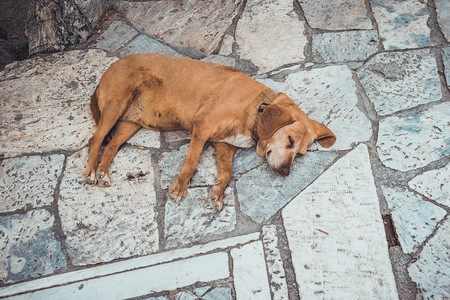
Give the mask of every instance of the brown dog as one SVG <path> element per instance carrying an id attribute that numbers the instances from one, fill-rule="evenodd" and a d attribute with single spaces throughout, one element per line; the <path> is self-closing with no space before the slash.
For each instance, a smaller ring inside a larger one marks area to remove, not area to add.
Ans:
<path id="1" fill-rule="evenodd" d="M 231 177 L 233 155 L 237 147 L 249 148 L 257 144 L 257 154 L 261 157 L 265 156 L 271 168 L 282 175 L 288 175 L 296 154 L 304 154 L 315 139 L 324 147 L 331 147 L 336 139 L 335 135 L 324 125 L 308 118 L 306 114 L 286 95 L 281 93 L 275 94 L 272 90 L 236 69 L 215 64 L 176 57 L 153 54 L 134 54 L 126 57 L 112 64 L 102 77 L 98 86 L 91 98 L 91 109 L 94 119 L 98 126 L 93 136 L 89 141 L 89 156 L 86 174 L 90 182 L 110 186 L 109 166 L 119 147 L 131 137 L 141 126 L 155 130 L 169 130 L 184 129 L 193 132 L 188 152 L 180 172 L 169 188 L 170 195 L 177 200 L 182 200 L 185 196 L 191 177 L 195 170 L 205 143 L 210 140 L 215 147 L 218 173 L 216 182 L 212 189 L 212 200 L 217 209 L 221 210 L 223 202 L 223 192 Z M 98 156 L 102 142 L 115 125 L 115 135 L 104 149 L 100 164 L 98 164 Z"/>

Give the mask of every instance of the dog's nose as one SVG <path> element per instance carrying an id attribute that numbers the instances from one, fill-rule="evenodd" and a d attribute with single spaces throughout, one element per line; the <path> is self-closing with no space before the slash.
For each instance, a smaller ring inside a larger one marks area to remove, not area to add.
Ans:
<path id="1" fill-rule="evenodd" d="M 285 176 L 288 176 L 290 174 L 290 170 L 291 168 L 290 164 L 286 164 L 282 166 L 277 170 L 281 175 Z"/>

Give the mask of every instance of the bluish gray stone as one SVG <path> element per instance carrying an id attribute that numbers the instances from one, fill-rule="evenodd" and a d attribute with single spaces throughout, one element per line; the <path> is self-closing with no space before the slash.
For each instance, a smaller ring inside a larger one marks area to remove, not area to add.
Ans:
<path id="1" fill-rule="evenodd" d="M 445 47 L 447 48 L 443 48 L 444 53 L 443 56 L 444 67 L 445 71 L 445 75 L 447 83 L 447 86 L 450 86 L 450 47 Z"/>
<path id="2" fill-rule="evenodd" d="M 255 221 L 260 223 L 267 220 L 271 217 L 318 176 L 333 162 L 337 155 L 333 152 L 310 152 L 295 159 L 290 175 L 286 177 L 280 175 L 271 170 L 269 166 L 265 164 L 245 174 L 237 181 L 236 185 L 241 211 L 245 214 L 249 216 Z"/>
<path id="3" fill-rule="evenodd" d="M 168 55 L 186 57 L 179 53 L 168 46 L 143 34 L 141 34 L 134 40 L 121 50 L 120 57 L 123 57 L 131 54 L 138 53 L 155 53 Z"/>
<path id="4" fill-rule="evenodd" d="M 233 300 L 231 288 L 229 287 L 219 287 L 212 290 L 203 296 L 202 299 L 207 300 L 216 300 L 220 299 L 221 300 Z"/>
<path id="5" fill-rule="evenodd" d="M 438 22 L 443 33 L 448 42 L 449 40 L 450 42 L 450 1 L 446 0 L 435 0 L 436 10 L 437 14 Z"/>
<path id="6" fill-rule="evenodd" d="M 321 62 L 339 62 L 365 60 L 366 58 L 378 51 L 379 41 L 377 30 L 365 30 L 363 31 L 326 32 L 314 35 L 312 42 L 312 49 L 314 57 L 314 60 Z"/>
<path id="7" fill-rule="evenodd" d="M 114 21 L 105 32 L 104 31 L 93 46 L 95 48 L 110 51 L 115 51 L 124 46 L 128 42 L 134 38 L 134 37 L 140 33 L 132 27 L 120 21 Z"/>
<path id="8" fill-rule="evenodd" d="M 248 149 L 238 149 L 234 155 L 233 162 L 233 176 L 235 176 L 246 172 L 264 163 L 265 159 L 259 157 L 256 153 L 256 148 L 252 148 Z"/>

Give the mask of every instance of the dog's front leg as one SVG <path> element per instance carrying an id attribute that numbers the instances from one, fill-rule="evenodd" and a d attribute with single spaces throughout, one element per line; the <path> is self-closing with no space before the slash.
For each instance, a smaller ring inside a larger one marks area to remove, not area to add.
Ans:
<path id="1" fill-rule="evenodd" d="M 224 143 L 218 142 L 214 144 L 216 154 L 217 168 L 218 172 L 215 185 L 214 185 L 211 190 L 213 206 L 219 211 L 223 208 L 223 193 L 231 178 L 232 174 L 232 168 L 233 156 L 237 148 L 231 145 Z"/>
<path id="2" fill-rule="evenodd" d="M 176 201 L 182 201 L 185 197 L 190 180 L 197 166 L 204 145 L 208 139 L 207 134 L 206 136 L 198 126 L 194 126 L 191 140 L 187 154 L 180 172 L 177 177 L 170 186 L 169 189 L 170 196 Z"/>

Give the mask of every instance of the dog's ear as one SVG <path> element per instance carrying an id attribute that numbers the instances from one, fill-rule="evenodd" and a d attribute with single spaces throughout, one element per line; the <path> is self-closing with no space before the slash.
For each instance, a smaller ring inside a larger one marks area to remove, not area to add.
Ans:
<path id="1" fill-rule="evenodd" d="M 311 120 L 313 125 L 313 128 L 315 136 L 315 140 L 317 140 L 322 147 L 327 148 L 331 147 L 335 142 L 336 141 L 336 137 L 334 133 L 326 126 L 325 125 L 314 120 Z"/>
<path id="2" fill-rule="evenodd" d="M 264 140 L 270 138 L 275 132 L 277 130 L 282 127 L 290 124 L 295 121 L 287 110 L 276 104 L 272 104 L 267 106 L 262 107 L 263 111 L 261 115 L 257 121 L 257 133 L 260 139 Z"/>

